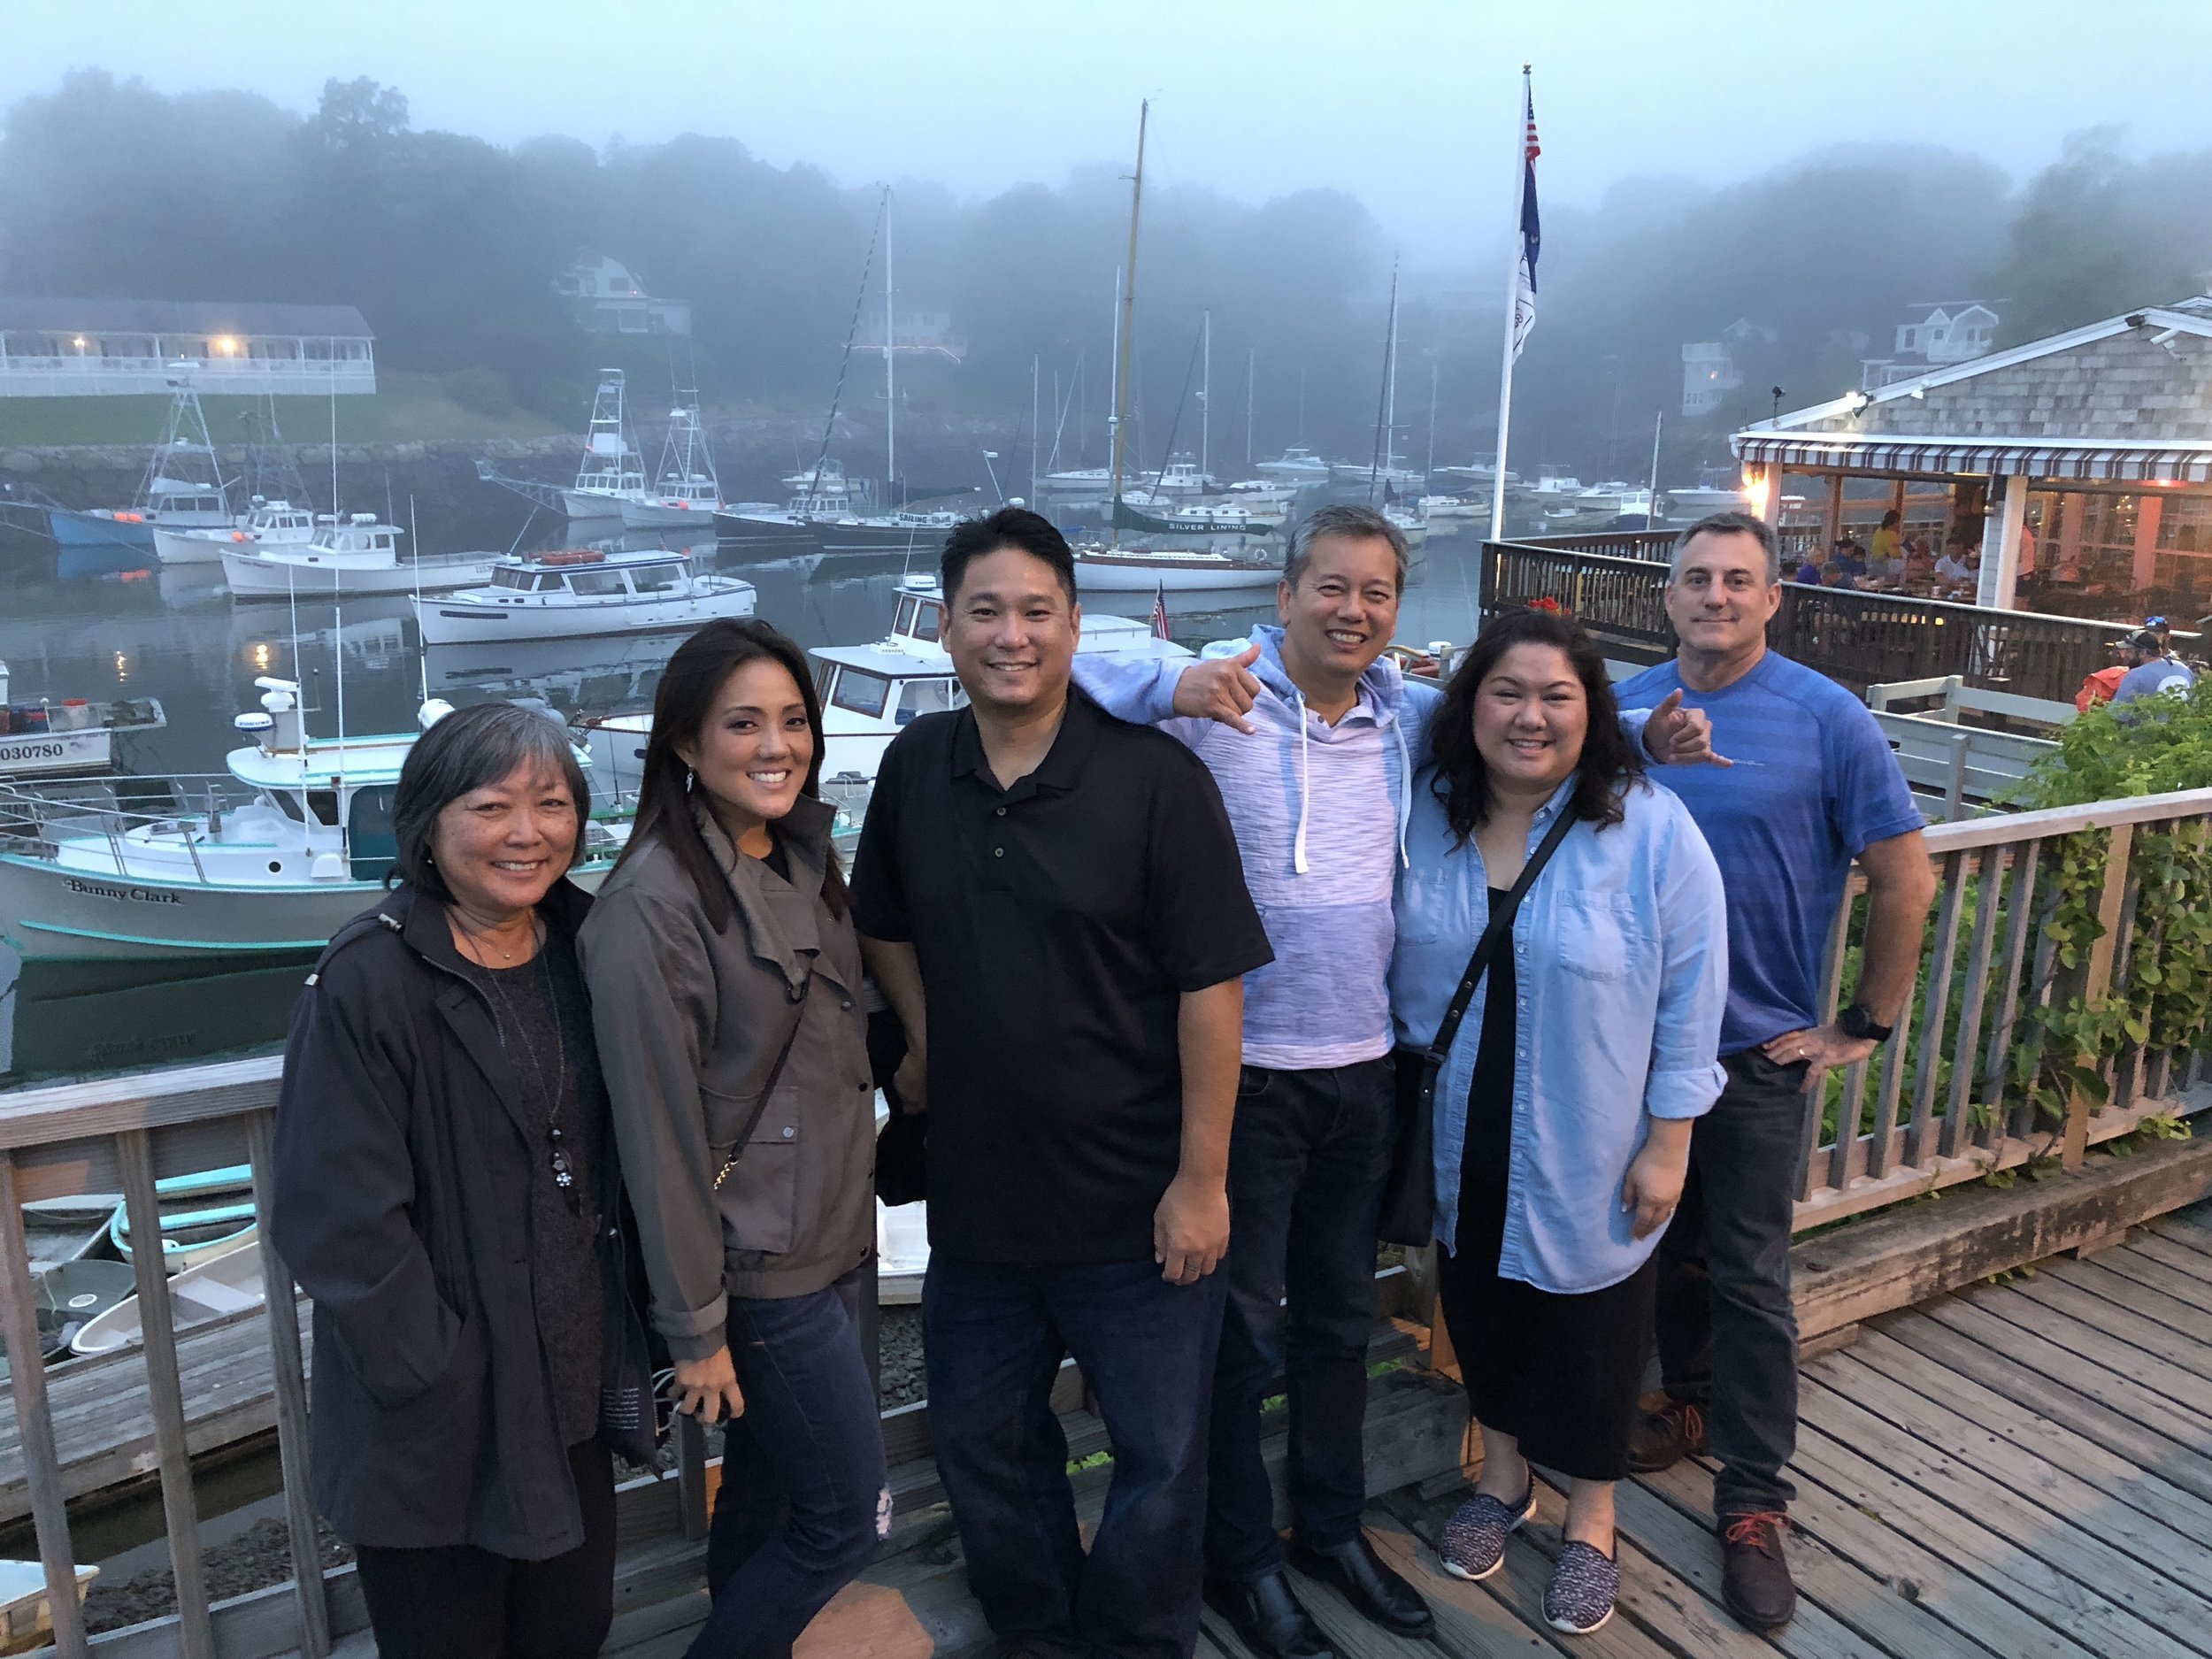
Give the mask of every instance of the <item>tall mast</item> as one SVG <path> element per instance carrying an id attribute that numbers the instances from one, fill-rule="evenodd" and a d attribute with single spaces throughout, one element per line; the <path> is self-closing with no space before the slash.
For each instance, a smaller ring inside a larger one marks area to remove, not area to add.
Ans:
<path id="1" fill-rule="evenodd" d="M 1207 309 L 1202 312 L 1202 362 L 1200 397 L 1202 422 L 1202 441 L 1200 464 L 1201 486 L 1202 489 L 1210 472 L 1210 310 Z"/>
<path id="2" fill-rule="evenodd" d="M 1246 464 L 1248 472 L 1254 462 L 1253 421 L 1254 418 L 1254 390 L 1256 373 L 1256 347 L 1248 349 L 1247 445 Z"/>
<path id="3" fill-rule="evenodd" d="M 1107 394 L 1109 405 L 1106 422 L 1110 449 L 1118 423 L 1115 402 L 1117 395 L 1114 367 L 1120 361 L 1121 294 L 1124 273 L 1123 267 L 1118 264 L 1114 274 L 1113 300 L 1110 314 L 1111 321 Z"/>
<path id="4" fill-rule="evenodd" d="M 1143 156 L 1148 116 L 1148 100 L 1141 104 L 1140 129 L 1133 180 L 1126 280 L 1121 283 L 1120 331 L 1118 349 L 1110 514 L 1113 521 L 1112 546 L 1119 547 L 1120 508 L 1125 465 L 1126 414 L 1133 317 L 1134 276 L 1141 211 Z"/>
<path id="5" fill-rule="evenodd" d="M 1428 429 L 1428 450 L 1424 488 L 1433 488 L 1429 484 L 1435 469 L 1434 454 L 1438 400 L 1439 365 L 1432 360 L 1432 394 Z"/>
<path id="6" fill-rule="evenodd" d="M 890 189 L 887 185 L 884 195 L 884 231 L 886 260 L 884 294 L 885 311 L 885 350 L 887 417 L 887 470 L 883 511 L 896 511 L 895 460 L 895 303 Z"/>
<path id="7" fill-rule="evenodd" d="M 1389 482 L 1387 474 L 1395 469 L 1395 396 L 1399 349 L 1396 274 L 1394 269 L 1389 324 L 1386 380 L 1386 411 L 1385 429 L 1385 461 L 1386 482 Z"/>
<path id="8" fill-rule="evenodd" d="M 1041 380 L 1041 359 L 1038 354 L 1033 354 L 1033 392 L 1031 465 L 1032 479 L 1028 503 L 1033 511 L 1039 497 L 1039 449 L 1041 435 L 1039 421 L 1039 401 Z"/>

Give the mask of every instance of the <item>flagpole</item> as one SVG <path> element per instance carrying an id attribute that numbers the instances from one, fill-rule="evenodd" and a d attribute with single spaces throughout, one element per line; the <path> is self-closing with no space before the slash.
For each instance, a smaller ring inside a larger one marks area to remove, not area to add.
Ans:
<path id="1" fill-rule="evenodd" d="M 1533 115 L 1530 64 L 1524 64 L 1524 109 L 1516 127 L 1512 230 L 1514 254 L 1509 263 L 1502 360 L 1498 434 L 1494 461 L 1494 495 L 1490 540 L 1502 540 L 1503 534 L 1512 380 L 1516 357 L 1516 321 L 1519 296 L 1520 267 L 1524 249 L 1521 227 L 1523 201 L 1530 163 L 1527 156 L 1528 129 Z"/>

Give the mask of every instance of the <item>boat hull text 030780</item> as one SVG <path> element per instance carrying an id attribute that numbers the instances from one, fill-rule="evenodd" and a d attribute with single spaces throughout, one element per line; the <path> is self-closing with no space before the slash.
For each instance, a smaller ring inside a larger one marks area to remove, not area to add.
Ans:
<path id="1" fill-rule="evenodd" d="M 165 725 L 165 713 L 157 699 L 138 698 L 96 702 L 74 697 L 56 704 L 44 698 L 23 702 L 11 702 L 8 664 L 0 661 L 0 780 L 105 772 L 114 764 L 116 733 L 157 730 Z"/>
<path id="2" fill-rule="evenodd" d="M 98 801 L 72 790 L 0 785 L 0 934 L 26 961 L 183 959 L 314 949 L 380 894 L 396 849 L 391 815 L 398 774 L 416 733 L 308 739 L 291 682 L 264 678 L 262 711 L 239 716 L 240 729 L 258 741 L 227 756 L 228 772 L 218 777 L 115 780 Z M 595 802 L 579 879 L 595 887 L 627 836 L 629 804 L 616 799 Z M 426 725 L 445 710 L 433 703 L 423 709 Z"/>
<path id="3" fill-rule="evenodd" d="M 426 645 L 660 632 L 702 625 L 715 618 L 751 615 L 757 595 L 752 585 L 739 579 L 698 572 L 687 556 L 663 549 L 632 553 L 573 549 L 499 559 L 490 572 L 490 585 L 439 597 L 412 600 L 422 641 Z"/>

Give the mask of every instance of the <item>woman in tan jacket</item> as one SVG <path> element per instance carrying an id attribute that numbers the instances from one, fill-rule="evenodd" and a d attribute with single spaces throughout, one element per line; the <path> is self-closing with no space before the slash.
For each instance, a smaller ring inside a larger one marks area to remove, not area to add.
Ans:
<path id="1" fill-rule="evenodd" d="M 700 1659 L 784 1655 L 817 1611 L 863 1568 L 888 1527 L 889 1502 L 876 1394 L 857 1333 L 857 1286 L 873 1245 L 873 1113 L 857 948 L 830 833 L 833 810 L 818 796 L 822 726 L 818 700 L 799 648 L 764 621 L 710 623 L 675 651 L 658 686 L 635 831 L 580 937 L 609 1094 L 653 1294 L 653 1318 L 674 1357 L 676 1408 L 710 1424 L 729 1417 L 708 1561 L 713 1610 L 689 1653 Z"/>

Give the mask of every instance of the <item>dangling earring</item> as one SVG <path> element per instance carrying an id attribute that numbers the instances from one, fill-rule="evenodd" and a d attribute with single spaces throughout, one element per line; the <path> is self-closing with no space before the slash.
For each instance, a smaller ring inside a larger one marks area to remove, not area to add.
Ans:
<path id="1" fill-rule="evenodd" d="M 687 796 L 693 794 L 696 775 L 695 772 L 687 767 L 684 786 L 684 791 Z"/>

